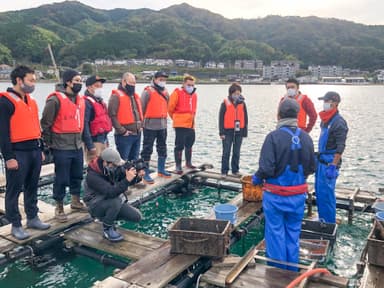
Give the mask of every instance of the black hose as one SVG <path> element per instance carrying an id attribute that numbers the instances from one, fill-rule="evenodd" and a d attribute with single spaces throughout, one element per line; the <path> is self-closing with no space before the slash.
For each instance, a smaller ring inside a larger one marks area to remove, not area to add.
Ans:
<path id="1" fill-rule="evenodd" d="M 122 269 L 126 268 L 128 265 L 128 263 L 124 261 L 115 259 L 110 256 L 106 254 L 100 254 L 90 249 L 84 247 L 76 246 L 72 248 L 74 252 L 81 255 L 86 256 L 93 259 L 98 261 L 103 264 L 113 266 L 117 268 Z"/>

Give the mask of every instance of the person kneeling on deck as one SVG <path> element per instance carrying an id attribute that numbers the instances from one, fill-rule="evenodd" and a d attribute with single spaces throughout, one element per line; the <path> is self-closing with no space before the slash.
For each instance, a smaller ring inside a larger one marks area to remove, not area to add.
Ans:
<path id="1" fill-rule="evenodd" d="M 123 193 L 127 191 L 128 186 L 133 185 L 141 181 L 146 167 L 142 161 L 138 160 L 134 163 L 128 162 L 124 163 L 117 151 L 111 148 L 106 148 L 99 157 L 89 163 L 87 174 L 84 183 L 84 200 L 88 208 L 91 215 L 103 222 L 103 229 L 104 237 L 110 241 L 115 242 L 123 240 L 123 236 L 115 229 L 114 222 L 117 220 L 123 220 L 135 222 L 139 222 L 142 217 L 140 211 L 127 203 L 126 195 Z M 120 197 L 125 196 L 125 201 Z"/>
<path id="2" fill-rule="evenodd" d="M 301 228 L 301 223 L 304 213 L 306 194 L 308 190 L 306 179 L 308 175 L 314 173 L 315 167 L 314 147 L 311 137 L 304 131 L 297 127 L 297 114 L 299 111 L 299 105 L 294 99 L 287 99 L 282 101 L 279 107 L 279 118 L 276 130 L 268 134 L 264 142 L 260 155 L 258 171 L 253 175 L 252 180 L 254 185 L 263 184 L 263 207 L 265 218 L 265 233 L 266 251 L 267 257 L 280 261 L 288 262 L 297 264 L 299 260 L 299 239 Z M 296 267 L 281 265 L 274 265 L 274 266 L 290 270 L 297 270 Z"/>

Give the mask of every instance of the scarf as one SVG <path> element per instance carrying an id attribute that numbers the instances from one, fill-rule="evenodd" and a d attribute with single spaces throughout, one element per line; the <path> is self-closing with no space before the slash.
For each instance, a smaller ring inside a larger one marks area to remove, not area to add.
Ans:
<path id="1" fill-rule="evenodd" d="M 281 118 L 283 119 L 279 119 L 277 124 L 276 129 L 278 129 L 284 126 L 297 127 L 297 118 Z"/>
<path id="2" fill-rule="evenodd" d="M 319 115 L 322 122 L 325 123 L 329 122 L 329 121 L 337 112 L 338 111 L 337 108 L 333 108 L 333 109 L 327 111 L 323 111 L 319 112 Z"/>

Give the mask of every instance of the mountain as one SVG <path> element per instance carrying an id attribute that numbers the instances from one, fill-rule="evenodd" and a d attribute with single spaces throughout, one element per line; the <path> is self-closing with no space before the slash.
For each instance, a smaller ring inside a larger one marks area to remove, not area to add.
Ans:
<path id="1" fill-rule="evenodd" d="M 13 58 L 20 62 L 51 63 L 46 47 L 51 42 L 58 64 L 75 67 L 84 61 L 91 61 L 98 58 L 107 58 L 111 59 L 152 57 L 163 58 L 181 58 L 199 61 L 213 60 L 227 62 L 232 62 L 237 59 L 259 59 L 268 64 L 271 60 L 290 59 L 298 59 L 304 65 L 341 65 L 345 67 L 367 69 L 371 70 L 384 67 L 384 26 L 370 26 L 342 20 L 313 17 L 291 17 L 269 16 L 264 18 L 247 20 L 243 19 L 228 19 L 207 10 L 195 8 L 187 4 L 176 5 L 157 11 L 146 9 L 129 10 L 125 9 L 102 10 L 93 8 L 76 1 L 67 1 L 24 10 L 0 13 L 0 62 L 11 63 Z"/>

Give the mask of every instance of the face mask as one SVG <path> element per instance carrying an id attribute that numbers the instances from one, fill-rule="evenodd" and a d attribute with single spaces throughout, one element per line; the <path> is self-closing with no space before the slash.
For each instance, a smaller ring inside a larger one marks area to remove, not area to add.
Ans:
<path id="1" fill-rule="evenodd" d="M 293 88 L 289 88 L 288 90 L 287 88 L 287 96 L 290 97 L 295 97 L 297 93 L 297 90 Z"/>
<path id="2" fill-rule="evenodd" d="M 323 109 L 324 111 L 328 111 L 332 109 L 331 103 L 324 102 L 323 105 Z"/>
<path id="3" fill-rule="evenodd" d="M 134 95 L 135 91 L 135 86 L 127 84 L 126 83 L 125 88 L 126 90 L 129 96 L 130 96 Z"/>
<path id="4" fill-rule="evenodd" d="M 76 95 L 80 92 L 82 88 L 82 84 L 80 83 L 74 83 L 72 88 L 71 88 L 74 94 Z"/>
<path id="5" fill-rule="evenodd" d="M 94 92 L 94 96 L 98 98 L 103 98 L 103 93 L 104 95 L 103 90 L 103 88 L 96 88 Z"/>
<path id="6" fill-rule="evenodd" d="M 192 86 L 187 86 L 189 85 L 185 86 L 185 89 L 188 94 L 192 94 L 194 90 L 194 87 Z"/>
<path id="7" fill-rule="evenodd" d="M 27 94 L 30 94 L 34 92 L 35 86 L 36 85 L 28 85 L 24 83 L 23 83 L 21 87 L 22 91 Z"/>
<path id="8" fill-rule="evenodd" d="M 159 87 L 164 88 L 166 83 L 167 82 L 159 81 L 157 84 Z"/>

